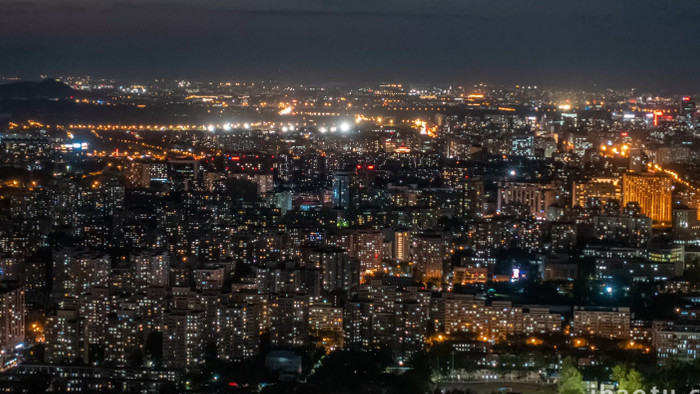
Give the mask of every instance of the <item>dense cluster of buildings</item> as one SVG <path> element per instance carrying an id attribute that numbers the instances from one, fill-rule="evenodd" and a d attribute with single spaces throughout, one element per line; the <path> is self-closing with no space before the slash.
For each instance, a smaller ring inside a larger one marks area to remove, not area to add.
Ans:
<path id="1" fill-rule="evenodd" d="M 2 179 L 0 210 L 0 338 L 4 367 L 26 375 L 65 367 L 77 376 L 146 374 L 156 368 L 164 374 L 201 370 L 212 348 L 219 360 L 238 361 L 261 355 L 262 349 L 302 351 L 316 345 L 327 349 L 388 350 L 396 364 L 405 365 L 440 334 L 464 346 L 521 337 L 602 338 L 643 343 L 661 364 L 670 358 L 695 359 L 700 342 L 694 283 L 683 275 L 695 269 L 700 256 L 699 191 L 692 171 L 697 167 L 696 112 L 684 98 L 680 105 L 660 97 L 631 101 L 621 93 L 596 96 L 580 92 L 563 101 L 559 94 L 534 88 L 418 90 L 395 85 L 350 91 L 336 97 L 324 90 L 273 90 L 265 96 L 252 86 L 220 86 L 218 95 L 181 84 L 190 93 L 181 99 L 192 108 L 254 108 L 283 120 L 235 125 L 219 122 L 193 127 L 87 125 L 10 122 L 0 135 L 0 162 L 12 177 Z M 686 297 L 671 321 L 623 304 L 624 292 L 637 282 L 676 288 L 661 290 Z M 530 299 L 509 291 L 526 283 L 551 284 L 557 291 L 555 299 Z M 572 283 L 585 279 L 605 306 L 575 297 Z M 22 366 L 17 347 L 43 345 L 43 358 Z M 123 102 L 161 100 L 146 88 Z M 279 98 L 269 114 L 264 98 Z M 230 92 L 249 88 L 245 99 Z"/>

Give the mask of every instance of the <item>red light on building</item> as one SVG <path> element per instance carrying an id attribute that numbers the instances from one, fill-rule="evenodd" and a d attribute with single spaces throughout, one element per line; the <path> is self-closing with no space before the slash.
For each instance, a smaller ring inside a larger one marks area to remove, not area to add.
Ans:
<path id="1" fill-rule="evenodd" d="M 629 135 L 629 133 L 627 132 L 621 132 L 621 136 L 624 137 L 628 137 Z"/>
<path id="2" fill-rule="evenodd" d="M 367 169 L 372 170 L 376 169 L 375 168 L 375 166 L 373 165 L 369 165 L 368 164 Z"/>
<path id="3" fill-rule="evenodd" d="M 691 97 L 689 96 L 685 96 L 681 99 L 684 101 L 690 101 L 691 99 Z"/>

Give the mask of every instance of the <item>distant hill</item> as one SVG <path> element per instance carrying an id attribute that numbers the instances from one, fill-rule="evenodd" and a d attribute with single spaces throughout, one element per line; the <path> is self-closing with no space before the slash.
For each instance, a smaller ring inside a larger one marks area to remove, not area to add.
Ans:
<path id="1" fill-rule="evenodd" d="M 62 83 L 52 79 L 46 79 L 40 82 L 28 81 L 24 81 L 0 85 L 0 99 L 35 99 L 42 98 L 46 99 L 53 98 L 67 98 L 75 95 L 75 91 L 70 87 Z"/>

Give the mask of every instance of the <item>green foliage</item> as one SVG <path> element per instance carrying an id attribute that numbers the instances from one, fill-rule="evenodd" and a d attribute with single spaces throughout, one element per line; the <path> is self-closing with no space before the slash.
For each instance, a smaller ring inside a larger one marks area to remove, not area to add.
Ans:
<path id="1" fill-rule="evenodd" d="M 388 365 L 387 361 L 372 353 L 355 351 L 337 351 L 332 353 L 325 358 L 321 365 L 309 379 L 311 383 L 319 384 L 331 387 L 341 387 L 349 391 L 356 391 L 360 389 L 361 384 L 375 381 Z"/>
<path id="2" fill-rule="evenodd" d="M 700 360 L 694 360 L 690 362 L 685 362 L 674 359 L 670 359 L 664 363 L 664 365 L 656 371 L 653 375 L 649 376 L 648 387 L 671 387 L 675 388 L 677 393 L 690 392 L 697 384 L 697 376 L 700 376 Z"/>
<path id="3" fill-rule="evenodd" d="M 582 375 L 580 371 L 577 368 L 573 359 L 569 357 L 563 360 L 558 387 L 558 394 L 584 394 L 585 392 Z"/>
<path id="4" fill-rule="evenodd" d="M 642 375 L 636 370 L 624 364 L 620 364 L 613 367 L 612 378 L 618 385 L 618 390 L 625 390 L 629 394 L 633 394 L 637 390 L 644 390 L 645 387 Z"/>

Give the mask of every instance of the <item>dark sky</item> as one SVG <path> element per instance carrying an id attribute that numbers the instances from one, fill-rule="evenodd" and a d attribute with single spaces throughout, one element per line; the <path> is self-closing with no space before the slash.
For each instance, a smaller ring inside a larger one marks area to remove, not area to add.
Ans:
<path id="1" fill-rule="evenodd" d="M 155 77 L 226 80 L 257 79 L 309 82 L 375 82 L 379 81 L 520 83 L 568 87 L 613 87 L 664 88 L 674 91 L 700 91 L 700 0 L 653 1 L 649 0 L 313 0 L 146 0 L 134 1 L 86 0 L 0 0 L 0 74 L 37 78 L 41 72 L 52 75 L 83 74 L 144 80 Z"/>

